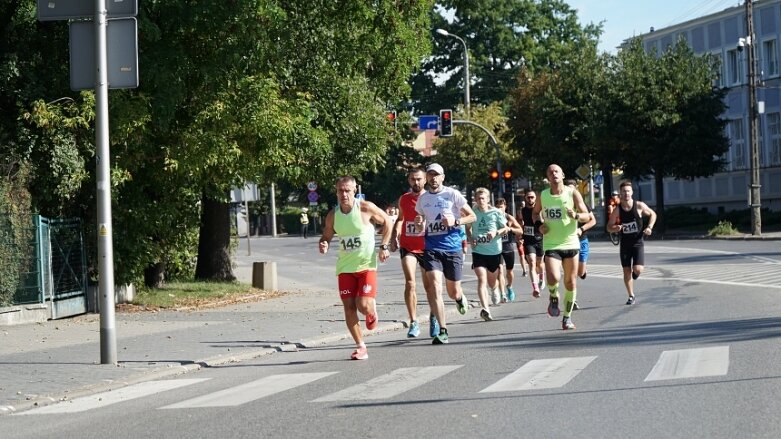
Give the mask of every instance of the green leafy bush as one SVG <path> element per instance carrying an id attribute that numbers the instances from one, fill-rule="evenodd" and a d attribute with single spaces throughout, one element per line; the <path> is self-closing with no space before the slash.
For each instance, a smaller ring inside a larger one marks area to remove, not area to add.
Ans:
<path id="1" fill-rule="evenodd" d="M 5 306 L 13 304 L 15 295 L 22 281 L 22 273 L 27 269 L 31 255 L 32 227 L 30 221 L 30 197 L 23 184 L 26 179 L 26 171 L 14 164 L 10 169 L 12 172 L 0 180 L 0 306 Z"/>
<path id="2" fill-rule="evenodd" d="M 715 236 L 734 235 L 739 234 L 738 230 L 734 228 L 731 222 L 724 220 L 717 222 L 717 225 L 712 228 L 708 231 L 708 236 Z"/>

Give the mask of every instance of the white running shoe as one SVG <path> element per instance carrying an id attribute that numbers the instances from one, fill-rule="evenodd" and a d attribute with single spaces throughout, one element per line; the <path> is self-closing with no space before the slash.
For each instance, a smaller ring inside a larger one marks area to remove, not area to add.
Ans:
<path id="1" fill-rule="evenodd" d="M 500 293 L 497 287 L 491 290 L 491 298 L 492 302 L 494 305 L 498 305 L 500 303 L 501 299 Z"/>

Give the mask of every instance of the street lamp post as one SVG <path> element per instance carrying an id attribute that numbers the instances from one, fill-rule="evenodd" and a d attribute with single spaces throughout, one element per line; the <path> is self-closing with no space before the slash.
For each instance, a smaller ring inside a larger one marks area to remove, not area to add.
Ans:
<path id="1" fill-rule="evenodd" d="M 470 85 L 469 66 L 468 49 L 465 41 L 460 37 L 440 28 L 435 31 L 441 35 L 454 38 L 461 42 L 463 45 L 464 73 L 464 106 L 466 118 L 469 119 L 470 113 Z"/>

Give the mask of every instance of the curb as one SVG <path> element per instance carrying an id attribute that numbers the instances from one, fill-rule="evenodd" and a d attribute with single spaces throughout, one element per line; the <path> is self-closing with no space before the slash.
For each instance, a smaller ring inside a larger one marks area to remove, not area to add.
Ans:
<path id="1" fill-rule="evenodd" d="M 322 336 L 304 339 L 295 342 L 275 344 L 270 347 L 250 349 L 231 355 L 220 355 L 177 365 L 172 364 L 154 368 L 108 383 L 91 384 L 84 387 L 72 390 L 66 390 L 22 401 L 17 404 L 0 406 L 0 416 L 13 414 L 59 403 L 78 398 L 115 390 L 139 383 L 159 379 L 190 373 L 205 368 L 251 360 L 256 358 L 281 352 L 296 352 L 299 348 L 303 349 L 327 345 L 351 338 L 348 331 L 328 334 Z M 405 319 L 395 319 L 383 324 L 379 324 L 377 328 L 371 331 L 364 330 L 363 335 L 367 337 L 400 330 L 408 326 Z M 427 323 L 428 317 L 424 320 L 418 318 L 418 322 Z M 451 310 L 448 315 L 456 311 Z"/>
<path id="2" fill-rule="evenodd" d="M 88 385 L 84 387 L 72 390 L 66 390 L 34 398 L 12 405 L 0 406 L 0 416 L 13 414 L 78 398 L 118 389 L 142 382 L 182 375 L 209 367 L 251 360 L 256 358 L 281 352 L 295 352 L 300 348 L 304 349 L 319 346 L 323 346 L 352 338 L 346 329 L 338 333 L 333 333 L 292 342 L 275 344 L 258 348 L 249 349 L 230 355 L 219 355 L 177 365 L 171 364 L 150 369 L 113 382 Z M 363 334 L 366 337 L 402 330 L 408 326 L 406 317 L 388 320 L 384 323 L 380 323 L 376 329 L 369 331 L 364 329 Z M 427 314 L 417 320 L 422 325 L 430 322 Z M 451 308 L 445 311 L 448 317 L 453 315 L 458 316 L 457 310 Z M 470 309 L 476 308 L 470 301 Z"/>

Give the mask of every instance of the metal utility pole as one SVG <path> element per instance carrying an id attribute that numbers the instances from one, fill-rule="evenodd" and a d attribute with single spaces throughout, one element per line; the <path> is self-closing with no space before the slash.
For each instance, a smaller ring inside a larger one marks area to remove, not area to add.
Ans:
<path id="1" fill-rule="evenodd" d="M 749 203 L 751 211 L 751 221 L 752 235 L 761 235 L 761 200 L 760 195 L 761 189 L 758 136 L 758 108 L 756 91 L 757 87 L 755 39 L 753 17 L 753 0 L 746 0 L 745 4 L 746 14 L 746 25 L 747 33 L 746 42 L 748 69 L 748 103 L 750 158 L 750 170 Z"/>
<path id="2" fill-rule="evenodd" d="M 101 364 L 113 364 L 117 363 L 115 312 L 114 275 L 112 228 L 110 172 L 108 100 L 107 47 L 106 31 L 107 27 L 107 17 L 106 0 L 95 0 L 95 42 L 96 78 L 95 88 L 96 110 L 96 119 L 97 205 L 98 235 L 98 260 L 100 307 L 100 328 Z"/>

